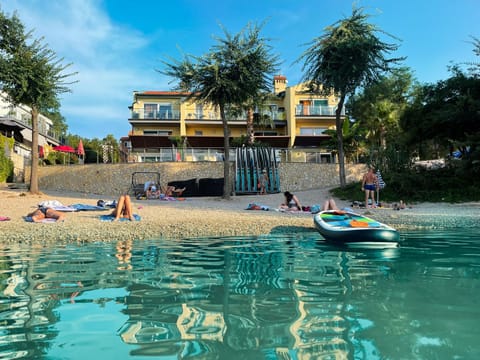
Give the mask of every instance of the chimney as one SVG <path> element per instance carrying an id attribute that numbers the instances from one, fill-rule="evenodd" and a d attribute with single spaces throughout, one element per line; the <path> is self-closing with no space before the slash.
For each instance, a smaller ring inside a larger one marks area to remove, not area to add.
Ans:
<path id="1" fill-rule="evenodd" d="M 274 94 L 276 95 L 284 91 L 286 91 L 285 90 L 287 86 L 287 79 L 285 76 L 281 75 L 276 75 L 275 74 L 273 83 L 274 87 Z"/>

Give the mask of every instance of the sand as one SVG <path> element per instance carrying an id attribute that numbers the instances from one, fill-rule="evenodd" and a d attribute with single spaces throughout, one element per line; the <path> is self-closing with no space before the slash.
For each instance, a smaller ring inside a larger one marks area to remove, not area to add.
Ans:
<path id="1" fill-rule="evenodd" d="M 133 199 L 134 212 L 141 216 L 141 221 L 131 222 L 102 222 L 98 217 L 111 211 L 84 211 L 67 213 L 65 222 L 49 223 L 30 223 L 25 221 L 23 217 L 35 209 L 40 202 L 48 200 L 56 200 L 64 205 L 79 204 L 96 205 L 98 200 L 116 200 L 111 197 L 92 194 L 46 191 L 40 195 L 33 195 L 21 189 L 10 189 L 4 184 L 0 189 L 0 216 L 10 217 L 10 221 L 0 221 L 0 240 L 3 244 L 14 243 L 43 245 L 77 243 L 100 241 L 114 241 L 128 239 L 145 239 L 226 236 L 243 236 L 287 232 L 307 232 L 314 231 L 312 213 L 292 213 L 275 211 L 283 200 L 283 194 L 235 196 L 228 200 L 216 197 L 188 198 L 183 201 L 143 200 Z M 428 203 L 414 204 L 412 208 L 398 211 L 389 208 L 371 209 L 356 209 L 356 211 L 393 226 L 399 230 L 422 228 L 432 229 L 480 226 L 480 203 L 471 203 L 458 204 L 432 204 Z M 330 196 L 327 188 L 295 192 L 303 205 L 323 204 L 324 200 Z M 255 203 L 269 207 L 270 211 L 256 210 L 246 210 L 249 203 Z M 351 206 L 350 202 L 335 199 L 339 207 Z"/>

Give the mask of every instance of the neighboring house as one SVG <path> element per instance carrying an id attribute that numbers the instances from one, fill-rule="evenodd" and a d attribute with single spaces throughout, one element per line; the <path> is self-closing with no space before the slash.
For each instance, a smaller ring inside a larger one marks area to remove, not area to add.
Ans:
<path id="1" fill-rule="evenodd" d="M 208 105 L 187 100 L 189 93 L 169 91 L 134 91 L 133 102 L 129 108 L 132 112 L 129 121 L 132 127 L 128 138 L 121 138 L 128 161 L 146 162 L 180 160 L 178 152 L 174 154 L 171 149 L 204 149 L 206 155 L 222 152 L 224 145 L 223 126 L 218 109 Z M 328 129 L 335 129 L 335 112 L 339 99 L 336 95 L 323 96 L 310 92 L 303 83 L 289 87 L 285 76 L 274 76 L 274 91 L 261 109 L 255 109 L 256 115 L 267 119 L 263 126 L 255 125 L 255 140 L 278 149 L 302 149 L 306 151 L 326 152 L 325 143 L 331 138 L 323 132 Z M 239 114 L 227 111 L 228 124 L 230 131 L 230 139 L 247 135 L 247 124 L 246 113 Z"/>
<path id="2" fill-rule="evenodd" d="M 6 154 L 11 158 L 14 163 L 14 173 L 15 181 L 24 181 L 23 177 L 25 165 L 29 162 L 31 157 L 32 135 L 31 118 L 30 107 L 23 105 L 14 106 L 7 100 L 7 96 L 0 91 L 0 134 L 15 139 L 13 152 Z M 39 135 L 38 143 L 40 147 L 51 146 L 56 146 L 60 144 L 58 137 L 52 131 L 53 122 L 48 118 L 39 113 L 38 123 Z"/>

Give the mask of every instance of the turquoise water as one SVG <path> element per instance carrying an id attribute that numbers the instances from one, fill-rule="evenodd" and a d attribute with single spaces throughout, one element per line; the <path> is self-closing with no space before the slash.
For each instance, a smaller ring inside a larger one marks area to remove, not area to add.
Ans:
<path id="1" fill-rule="evenodd" d="M 0 251 L 0 358 L 71 359 L 130 359 L 134 358 L 183 359 L 480 359 L 480 233 L 479 228 L 447 232 L 433 231 L 402 233 L 403 243 L 399 249 L 348 251 L 325 244 L 316 232 L 303 231 L 291 236 L 275 235 L 254 238 L 244 237 L 100 243 L 62 246 L 54 250 L 37 246 L 4 246 Z"/>

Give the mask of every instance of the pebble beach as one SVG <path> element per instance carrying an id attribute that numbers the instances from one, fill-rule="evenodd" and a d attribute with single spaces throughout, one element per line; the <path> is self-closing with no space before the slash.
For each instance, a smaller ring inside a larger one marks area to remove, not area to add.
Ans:
<path id="1" fill-rule="evenodd" d="M 2 244 L 60 245 L 64 244 L 105 241 L 156 239 L 161 238 L 178 239 L 196 237 L 246 236 L 278 233 L 307 232 L 314 231 L 313 216 L 310 212 L 283 212 L 277 211 L 279 204 L 283 202 L 283 194 L 252 195 L 232 196 L 229 201 L 218 197 L 204 197 L 186 198 L 182 201 L 148 200 L 140 200 L 132 199 L 134 212 L 141 217 L 140 221 L 105 222 L 100 220 L 100 214 L 108 214 L 112 210 L 67 212 L 65 221 L 53 223 L 33 223 L 24 221 L 24 216 L 31 212 L 43 201 L 56 200 L 65 205 L 77 204 L 96 205 L 98 200 L 112 201 L 117 199 L 105 195 L 47 191 L 34 195 L 20 189 L 11 189 L 4 185 L 0 189 L 0 217 L 9 217 L 9 221 L 0 221 L 0 240 Z M 397 211 L 391 208 L 363 209 L 354 209 L 359 213 L 364 214 L 394 227 L 400 231 L 423 228 L 432 229 L 474 227 L 480 227 L 480 202 L 458 204 L 438 203 L 428 203 L 414 204 L 409 208 Z M 322 204 L 329 196 L 329 189 L 320 188 L 295 193 L 304 206 Z M 252 203 L 262 205 L 270 210 L 245 210 Z M 334 198 L 339 208 L 351 206 L 351 202 Z"/>

